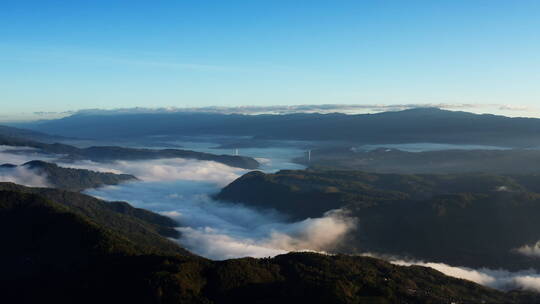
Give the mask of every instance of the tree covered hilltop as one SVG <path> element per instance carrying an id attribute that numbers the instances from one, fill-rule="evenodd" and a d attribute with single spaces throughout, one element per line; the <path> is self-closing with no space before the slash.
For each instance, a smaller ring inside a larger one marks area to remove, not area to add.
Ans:
<path id="1" fill-rule="evenodd" d="M 271 174 L 255 171 L 245 174 L 220 191 L 216 198 L 221 200 L 240 203 L 263 210 L 274 209 L 288 216 L 292 220 L 320 217 L 329 211 L 339 209 L 342 213 L 357 220 L 357 228 L 349 233 L 348 238 L 334 251 L 351 253 L 366 252 L 376 252 L 476 268 L 483 267 L 519 270 L 531 268 L 540 269 L 540 260 L 534 256 L 524 255 L 519 249 L 525 246 L 534 246 L 540 239 L 540 222 L 532 215 L 540 213 L 540 174 L 519 174 L 500 175 L 481 173 L 453 174 L 392 174 L 372 173 L 350 170 L 334 170 L 310 169 L 306 170 L 284 170 Z"/>

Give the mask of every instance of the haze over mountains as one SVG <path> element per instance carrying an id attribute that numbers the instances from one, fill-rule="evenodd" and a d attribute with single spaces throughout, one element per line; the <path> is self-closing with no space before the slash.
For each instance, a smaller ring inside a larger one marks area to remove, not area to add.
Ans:
<path id="1" fill-rule="evenodd" d="M 0 135 L 5 137 L 14 138 L 22 138 L 28 140 L 34 141 L 38 141 L 48 143 L 58 142 L 59 141 L 69 139 L 64 137 L 59 136 L 55 136 L 40 132 L 31 130 L 11 127 L 5 126 L 0 126 Z"/>
<path id="2" fill-rule="evenodd" d="M 403 111 L 372 114 L 349 115 L 336 113 L 332 114 L 308 114 L 304 113 L 275 115 L 251 115 L 204 113 L 160 113 L 105 115 L 79 114 L 55 120 L 17 125 L 56 135 L 97 139 L 108 138 L 121 138 L 143 136 L 161 136 L 165 135 L 184 136 L 218 135 L 227 136 L 248 136 L 257 139 L 343 141 L 368 144 L 424 142 L 437 143 L 476 144 L 517 147 L 531 147 L 540 146 L 540 119 L 530 118 L 514 118 L 492 115 L 480 115 L 464 112 L 447 111 L 434 108 L 418 108 Z"/>

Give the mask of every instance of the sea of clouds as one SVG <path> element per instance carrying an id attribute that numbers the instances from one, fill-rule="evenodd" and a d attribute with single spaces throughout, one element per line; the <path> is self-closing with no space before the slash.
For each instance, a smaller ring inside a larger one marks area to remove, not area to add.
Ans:
<path id="1" fill-rule="evenodd" d="M 125 200 L 136 206 L 164 214 L 178 221 L 182 225 L 178 229 L 182 234 L 178 241 L 182 246 L 197 254 L 216 260 L 240 257 L 266 257 L 293 251 L 307 250 L 320 251 L 330 251 L 351 231 L 355 228 L 355 221 L 338 210 L 329 212 L 322 217 L 295 222 L 288 222 L 284 216 L 272 210 L 259 210 L 239 204 L 215 200 L 211 197 L 221 188 L 217 183 L 188 180 L 176 180 L 178 181 L 138 182 L 90 190 L 86 193 L 108 200 Z"/>
<path id="2" fill-rule="evenodd" d="M 239 257 L 268 257 L 292 251 L 305 251 L 331 252 L 350 233 L 356 230 L 356 221 L 340 210 L 333 210 L 318 218 L 310 218 L 295 222 L 287 221 L 286 217 L 272 210 L 264 210 L 256 209 L 240 204 L 215 200 L 213 196 L 223 187 L 248 171 L 213 162 L 182 159 L 161 159 L 145 161 L 118 161 L 106 164 L 87 161 L 59 164 L 68 167 L 89 169 L 97 171 L 134 174 L 140 181 L 88 190 L 87 193 L 104 199 L 126 201 L 135 206 L 164 214 L 178 221 L 181 237 L 177 240 L 182 246 L 195 253 L 213 259 L 220 260 Z M 533 270 L 525 270 L 516 272 L 490 269 L 474 269 L 424 261 L 414 261 L 383 257 L 396 265 L 407 266 L 416 265 L 430 267 L 450 276 L 475 282 L 487 286 L 503 290 L 520 288 L 540 292 L 540 274 Z M 0 181 L 8 181 L 30 186 L 48 186 L 46 178 L 22 167 L 0 169 Z M 19 165 L 31 160 L 39 159 L 47 161 L 54 160 L 54 156 L 42 154 L 31 148 L 16 149 L 0 146 L 0 163 L 9 163 Z M 530 256 L 540 256 L 540 244 L 533 244 L 516 249 L 517 252 Z M 271 158 L 266 158 L 265 168 L 275 172 Z"/>
<path id="3" fill-rule="evenodd" d="M 182 246 L 195 253 L 213 259 L 224 259 L 249 256 L 256 257 L 273 256 L 291 251 L 309 250 L 316 251 L 331 251 L 351 231 L 355 229 L 355 220 L 349 217 L 339 210 L 330 211 L 320 218 L 311 218 L 298 222 L 288 222 L 285 217 L 272 210 L 258 210 L 244 205 L 218 201 L 212 198 L 222 187 L 249 171 L 231 167 L 216 162 L 174 158 L 142 161 L 117 161 L 105 164 L 88 161 L 61 164 L 62 166 L 106 172 L 133 174 L 139 178 L 140 182 L 135 182 L 89 190 L 88 194 L 105 199 L 126 201 L 135 206 L 164 214 L 178 221 L 180 225 L 181 238 L 177 240 Z M 271 171 L 275 170 L 270 159 L 265 159 L 265 168 Z"/>

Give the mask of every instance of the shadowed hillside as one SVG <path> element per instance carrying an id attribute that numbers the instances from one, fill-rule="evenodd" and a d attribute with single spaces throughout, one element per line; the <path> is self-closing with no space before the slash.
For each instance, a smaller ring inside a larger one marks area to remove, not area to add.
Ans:
<path id="1" fill-rule="evenodd" d="M 90 219 L 94 223 L 103 228 L 113 230 L 119 235 L 131 242 L 135 248 L 147 253 L 160 252 L 186 254 L 191 254 L 171 241 L 167 240 L 162 236 L 171 237 L 178 237 L 179 233 L 173 228 L 179 225 L 170 218 L 143 209 L 135 208 L 124 202 L 108 202 L 80 193 L 56 189 L 44 188 L 31 188 L 9 183 L 0 183 L 0 190 L 28 194 L 35 194 L 58 205 L 62 205 L 68 211 L 82 217 Z"/>
<path id="2" fill-rule="evenodd" d="M 105 228 L 93 221 L 93 217 L 85 216 L 38 194 L 1 190 L 0 195 L 0 239 L 5 247 L 0 253 L 0 282 L 4 290 L 1 298 L 19 303 L 53 302 L 58 303 L 309 303 L 478 303 L 535 303 L 540 299 L 536 294 L 521 292 L 502 293 L 467 281 L 451 278 L 429 268 L 396 266 L 374 258 L 342 256 L 328 256 L 310 253 L 296 253 L 278 256 L 271 259 L 256 259 L 250 258 L 214 262 L 191 256 L 165 256 L 158 252 L 153 255 L 145 255 L 146 251 L 114 229 Z"/>
<path id="3" fill-rule="evenodd" d="M 538 258 L 518 254 L 516 250 L 525 245 L 533 246 L 540 238 L 540 224 L 532 214 L 540 214 L 540 175 L 493 175 L 485 174 L 427 175 L 378 174 L 353 171 L 319 170 L 284 170 L 274 174 L 251 172 L 241 177 L 223 189 L 216 198 L 223 200 L 237 202 L 261 209 L 275 209 L 295 220 L 322 216 L 326 211 L 340 209 L 349 216 L 357 219 L 357 228 L 341 246 L 334 250 L 341 252 L 377 252 L 472 267 L 484 267 L 514 269 L 540 268 L 540 262 Z"/>

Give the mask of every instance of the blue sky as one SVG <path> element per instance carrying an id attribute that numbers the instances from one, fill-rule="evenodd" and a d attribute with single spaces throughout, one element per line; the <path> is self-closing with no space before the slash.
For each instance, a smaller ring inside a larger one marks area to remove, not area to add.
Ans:
<path id="1" fill-rule="evenodd" d="M 319 1 L 315 0 L 261 1 L 112 1 L 48 1 L 2 0 L 0 4 L 0 120 L 28 117 L 32 112 L 59 112 L 90 108 L 175 107 L 310 104 L 486 104 L 491 109 L 504 109 L 519 116 L 540 116 L 540 84 L 540 1 L 458 1 Z"/>

